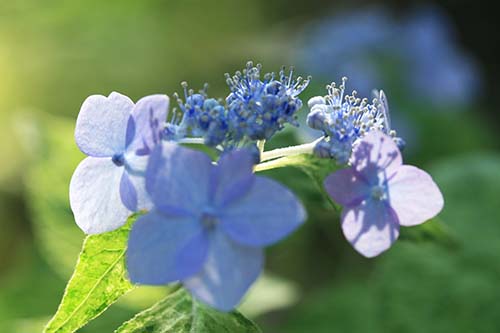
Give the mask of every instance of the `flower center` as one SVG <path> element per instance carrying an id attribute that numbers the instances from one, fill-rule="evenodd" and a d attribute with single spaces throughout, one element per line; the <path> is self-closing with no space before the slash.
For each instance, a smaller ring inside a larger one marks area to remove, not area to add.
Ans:
<path id="1" fill-rule="evenodd" d="M 213 213 L 209 212 L 204 212 L 201 217 L 201 220 L 204 227 L 209 230 L 213 230 L 215 228 L 219 221 L 218 219 Z"/>
<path id="2" fill-rule="evenodd" d="M 386 191 L 384 187 L 379 185 L 372 187 L 371 192 L 371 197 L 376 200 L 382 200 L 386 198 Z"/>
<path id="3" fill-rule="evenodd" d="M 124 165 L 125 163 L 125 159 L 124 154 L 115 154 L 112 158 L 112 162 L 117 166 L 119 167 Z"/>

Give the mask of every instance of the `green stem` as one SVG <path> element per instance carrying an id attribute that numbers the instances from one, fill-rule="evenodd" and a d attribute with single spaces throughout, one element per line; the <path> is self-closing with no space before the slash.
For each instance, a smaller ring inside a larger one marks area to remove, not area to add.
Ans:
<path id="1" fill-rule="evenodd" d="M 178 141 L 179 144 L 204 144 L 204 139 L 202 138 L 183 138 Z"/>
<path id="2" fill-rule="evenodd" d="M 257 145 L 260 155 L 261 155 L 261 157 L 264 152 L 265 140 L 259 140 L 257 141 Z"/>
<path id="3" fill-rule="evenodd" d="M 283 157 L 266 162 L 257 164 L 254 168 L 254 172 L 256 172 L 268 170 L 281 167 L 287 165 L 287 160 Z"/>
<path id="4" fill-rule="evenodd" d="M 315 145 L 324 138 L 320 138 L 312 142 L 300 145 L 281 148 L 276 149 L 269 151 L 261 153 L 261 162 L 263 162 L 278 158 L 292 155 L 307 154 L 312 154 L 315 146 Z"/>

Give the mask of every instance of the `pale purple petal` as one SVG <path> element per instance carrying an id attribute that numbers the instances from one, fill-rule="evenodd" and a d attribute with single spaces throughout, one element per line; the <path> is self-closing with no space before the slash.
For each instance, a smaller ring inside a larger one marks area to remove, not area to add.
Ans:
<path id="1" fill-rule="evenodd" d="M 197 239 L 201 229 L 198 221 L 190 218 L 166 216 L 156 211 L 152 211 L 137 220 L 133 226 L 129 236 L 127 254 L 127 268 L 130 280 L 135 283 L 154 285 L 162 285 L 182 279 L 200 270 L 207 254 L 207 242 L 193 243 L 193 239 Z M 189 260 L 182 261 L 178 258 L 189 258 Z M 187 250 L 191 254 L 183 254 Z"/>
<path id="2" fill-rule="evenodd" d="M 363 176 L 352 168 L 348 168 L 337 171 L 329 175 L 324 182 L 324 186 L 327 192 L 332 198 L 335 201 L 341 205 L 346 206 L 353 206 L 359 204 L 370 195 L 370 186 L 363 177 Z"/>
<path id="3" fill-rule="evenodd" d="M 388 187 L 390 205 L 397 215 L 401 225 L 406 226 L 411 226 L 420 224 L 430 219 L 435 216 L 442 210 L 444 203 L 443 197 L 438 187 L 428 173 L 413 166 L 403 165 L 389 182 Z"/>
<path id="4" fill-rule="evenodd" d="M 342 229 L 346 238 L 360 254 L 369 258 L 374 257 L 387 250 L 395 242 L 399 235 L 399 226 L 397 217 L 390 207 L 383 201 L 368 200 L 356 207 L 350 208 L 345 208 L 342 213 Z"/>
<path id="5" fill-rule="evenodd" d="M 167 116 L 169 104 L 169 98 L 165 95 L 151 95 L 143 98 L 138 101 L 134 108 L 130 122 L 127 129 L 127 150 L 132 151 L 139 155 L 145 155 L 150 154 L 152 150 L 161 140 L 161 135 Z"/>
<path id="6" fill-rule="evenodd" d="M 237 199 L 249 190 L 255 177 L 253 171 L 254 162 L 251 153 L 245 150 L 239 150 L 226 153 L 219 160 L 217 168 L 213 168 L 213 178 L 212 180 L 214 188 L 214 204 L 219 207 Z"/>
<path id="7" fill-rule="evenodd" d="M 302 224 L 306 218 L 306 213 L 301 203 L 295 195 L 285 187 L 273 180 L 263 177 L 256 176 L 251 188 L 244 196 L 228 205 L 220 212 L 221 227 L 231 238 L 239 243 L 251 246 L 263 246 L 272 244 L 280 240 L 288 235 Z"/>
<path id="8" fill-rule="evenodd" d="M 92 95 L 85 100 L 78 116 L 75 131 L 75 139 L 77 144 L 81 151 L 90 156 L 99 157 L 111 157 L 116 154 L 120 154 L 125 151 L 127 126 L 130 115 L 134 107 L 134 103 L 127 97 L 118 93 L 114 92 L 107 97 L 100 95 Z"/>
<path id="9" fill-rule="evenodd" d="M 369 183 L 373 185 L 377 185 L 381 172 L 384 172 L 389 178 L 402 164 L 402 158 L 399 149 L 391 137 L 380 131 L 369 131 L 356 145 L 353 151 L 352 160 L 352 164 L 355 169 L 362 174 Z"/>
<path id="10" fill-rule="evenodd" d="M 209 157 L 205 154 L 201 152 L 181 147 L 173 143 L 169 143 L 165 142 L 155 148 L 150 156 L 148 166 L 146 172 L 146 188 L 151 198 L 157 209 L 166 213 L 173 214 L 185 214 L 199 216 L 203 211 L 209 201 L 210 191 L 210 178 L 213 166 Z"/>
<path id="11" fill-rule="evenodd" d="M 137 203 L 135 211 L 144 210 L 150 210 L 153 205 L 150 197 L 146 190 L 146 186 L 145 175 L 149 156 L 139 156 L 132 153 L 131 155 L 130 153 L 125 155 L 125 166 L 130 182 L 133 184 L 137 198 Z"/>
<path id="12" fill-rule="evenodd" d="M 111 158 L 100 158 L 88 157 L 79 164 L 72 177 L 70 184 L 70 203 L 77 225 L 87 234 L 96 234 L 114 230 L 120 227 L 126 223 L 128 217 L 132 212 L 123 205 L 120 195 L 120 184 L 124 171 L 124 167 L 117 167 L 111 160 Z"/>
<path id="13" fill-rule="evenodd" d="M 211 234 L 209 255 L 201 272 L 194 276 L 183 281 L 184 286 L 197 298 L 203 302 L 221 311 L 229 311 L 235 308 L 249 288 L 259 275 L 262 269 L 263 263 L 263 253 L 261 249 L 238 245 L 222 233 L 215 232 Z"/>

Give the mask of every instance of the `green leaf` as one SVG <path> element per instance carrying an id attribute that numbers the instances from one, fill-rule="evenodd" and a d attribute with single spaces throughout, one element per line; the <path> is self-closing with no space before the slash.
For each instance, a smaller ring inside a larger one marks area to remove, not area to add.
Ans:
<path id="1" fill-rule="evenodd" d="M 332 201 L 324 189 L 323 182 L 326 177 L 333 172 L 341 169 L 341 166 L 337 165 L 334 160 L 330 159 L 320 158 L 310 154 L 299 154 L 297 155 L 292 155 L 261 163 L 255 166 L 255 172 L 259 172 L 284 167 L 292 167 L 300 169 L 302 171 L 312 179 L 314 183 L 320 191 L 328 200 L 334 208 L 338 209 L 337 205 Z"/>
<path id="2" fill-rule="evenodd" d="M 408 228 L 401 228 L 400 240 L 407 241 L 418 242 L 416 243 L 430 241 L 451 248 L 458 246 L 458 241 L 449 226 L 445 224 L 442 220 L 437 217 L 422 224 Z"/>
<path id="3" fill-rule="evenodd" d="M 261 332 L 259 328 L 251 321 L 238 312 L 234 311 L 229 313 L 220 312 L 194 300 L 186 290 L 180 289 L 159 302 L 150 308 L 140 313 L 117 329 L 114 333 L 213 333 L 248 333 Z"/>
<path id="4" fill-rule="evenodd" d="M 121 296 L 134 288 L 126 277 L 125 256 L 127 241 L 131 226 L 138 215 L 133 215 L 129 220 L 126 225 L 112 232 L 89 236 L 85 239 L 81 253 L 73 275 L 68 283 L 61 303 L 57 312 L 45 328 L 44 333 L 69 333 L 74 332 L 102 313 Z"/>

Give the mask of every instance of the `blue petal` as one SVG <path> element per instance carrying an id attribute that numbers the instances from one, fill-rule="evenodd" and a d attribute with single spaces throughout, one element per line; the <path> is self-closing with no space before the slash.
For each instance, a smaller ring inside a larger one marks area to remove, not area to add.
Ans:
<path id="1" fill-rule="evenodd" d="M 213 184 L 214 188 L 214 204 L 219 207 L 236 200 L 243 195 L 250 189 L 255 177 L 253 173 L 253 158 L 250 152 L 245 150 L 241 150 L 237 151 L 232 151 L 225 154 L 219 160 L 217 168 L 214 168 Z"/>
<path id="2" fill-rule="evenodd" d="M 205 230 L 200 230 L 199 233 L 186 243 L 183 247 L 179 249 L 178 253 L 175 259 L 176 261 L 176 271 L 183 277 L 189 277 L 194 275 L 198 273 L 202 267 L 207 257 L 208 253 L 209 243 L 209 239 L 207 234 Z"/>
<path id="3" fill-rule="evenodd" d="M 153 202 L 158 210 L 168 214 L 178 214 L 185 215 L 200 216 L 209 202 L 210 192 L 210 178 L 213 166 L 209 157 L 203 153 L 185 148 L 172 143 L 165 142 L 155 148 L 150 157 L 146 172 L 146 188 L 151 197 Z"/>
<path id="4" fill-rule="evenodd" d="M 152 95 L 143 98 L 138 101 L 132 113 L 132 117 L 127 129 L 127 150 L 132 151 L 139 155 L 145 155 L 150 154 L 152 150 L 160 141 L 161 137 L 161 133 L 165 124 L 167 116 L 169 104 L 169 98 L 165 95 Z"/>
<path id="5" fill-rule="evenodd" d="M 262 269 L 263 263 L 263 254 L 261 249 L 238 245 L 222 233 L 218 232 L 214 232 L 211 236 L 209 254 L 202 271 L 195 276 L 184 280 L 183 283 L 188 290 L 197 298 L 203 302 L 221 311 L 229 311 L 235 308 L 249 288 L 259 275 Z"/>
<path id="6" fill-rule="evenodd" d="M 86 234 L 96 234 L 114 230 L 125 224 L 128 217 L 132 212 L 123 205 L 120 195 L 120 184 L 124 171 L 124 167 L 118 167 L 112 162 L 111 158 L 100 158 L 88 157 L 81 162 L 73 174 L 70 185 L 70 204 L 77 224 Z"/>
<path id="7" fill-rule="evenodd" d="M 267 178 L 256 176 L 254 183 L 248 193 L 240 199 L 225 207 L 225 209 L 220 213 L 221 225 L 223 229 L 231 238 L 239 243 L 251 246 L 264 246 L 272 244 L 285 237 L 301 225 L 306 220 L 306 213 L 301 203 L 292 192 L 280 184 Z"/>
<path id="8" fill-rule="evenodd" d="M 127 173 L 128 172 L 124 172 L 121 178 L 120 185 L 120 194 L 122 202 L 130 211 L 137 211 L 137 202 L 138 204 L 137 192 Z"/>
<path id="9" fill-rule="evenodd" d="M 127 255 L 127 268 L 131 282 L 152 285 L 162 285 L 188 277 L 200 271 L 207 255 L 208 242 L 204 241 L 199 242 L 201 229 L 199 222 L 193 219 L 176 217 L 163 215 L 155 210 L 138 219 L 133 226 L 129 237 Z"/>
<path id="10" fill-rule="evenodd" d="M 114 92 L 107 97 L 100 95 L 92 95 L 85 100 L 81 108 L 77 121 L 75 131 L 75 136 L 76 142 L 81 151 L 90 156 L 99 157 L 111 157 L 116 154 L 120 154 L 124 152 L 126 144 L 126 135 L 127 125 L 132 111 L 134 107 L 134 103 L 127 97 L 118 93 Z"/>

